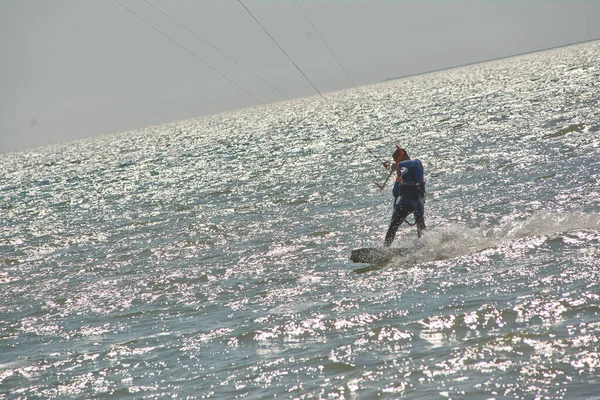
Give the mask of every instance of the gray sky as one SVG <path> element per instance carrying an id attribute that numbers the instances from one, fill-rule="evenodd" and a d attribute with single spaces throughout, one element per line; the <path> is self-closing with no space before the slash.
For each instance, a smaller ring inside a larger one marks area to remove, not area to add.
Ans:
<path id="1" fill-rule="evenodd" d="M 126 10 L 113 0 L 0 0 L 0 110 L 0 152 L 4 152 L 205 115 L 233 109 L 257 106 L 259 102 Z M 357 86 L 383 81 L 387 78 L 444 68 L 593 39 L 600 39 L 600 0 L 297 0 Z M 315 90 L 271 40 L 237 0 L 147 0 L 154 5 L 291 98 L 316 95 Z M 351 88 L 352 84 L 344 74 L 294 0 L 242 0 L 250 10 L 321 92 Z M 163 15 L 144 0 L 118 0 L 265 104 L 285 100 L 281 94 Z"/>

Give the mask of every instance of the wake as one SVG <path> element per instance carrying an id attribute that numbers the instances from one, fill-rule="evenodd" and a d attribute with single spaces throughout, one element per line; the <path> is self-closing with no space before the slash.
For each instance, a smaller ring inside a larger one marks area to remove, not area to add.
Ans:
<path id="1" fill-rule="evenodd" d="M 460 224 L 451 224 L 430 229 L 420 239 L 414 238 L 403 240 L 402 247 L 415 250 L 394 259 L 394 264 L 415 264 L 449 259 L 466 256 L 522 239 L 535 237 L 560 235 L 575 231 L 595 231 L 600 232 L 600 215 L 581 212 L 569 212 L 557 214 L 546 211 L 537 211 L 521 220 L 509 220 L 498 226 L 490 227 L 470 227 Z"/>

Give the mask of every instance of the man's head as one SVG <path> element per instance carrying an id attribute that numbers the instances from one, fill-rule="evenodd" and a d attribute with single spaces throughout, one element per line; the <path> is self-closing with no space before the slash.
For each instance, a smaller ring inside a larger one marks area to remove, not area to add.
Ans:
<path id="1" fill-rule="evenodd" d="M 410 160 L 410 158 L 406 150 L 396 145 L 396 149 L 393 154 L 392 157 L 396 163 L 401 162 L 406 160 Z"/>

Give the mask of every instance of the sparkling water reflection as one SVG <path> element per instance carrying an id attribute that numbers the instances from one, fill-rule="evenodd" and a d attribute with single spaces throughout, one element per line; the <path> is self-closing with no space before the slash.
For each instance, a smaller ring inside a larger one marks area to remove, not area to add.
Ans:
<path id="1" fill-rule="evenodd" d="M 0 184 L 0 398 L 157 398 L 178 396 L 189 398 L 546 398 L 591 398 L 598 395 L 600 358 L 600 219 L 599 214 L 600 46 L 597 42 L 404 79 L 327 95 L 328 99 L 310 98 L 0 156 L 4 178 Z M 409 227 L 400 229 L 396 245 L 415 249 L 384 266 L 362 270 L 348 261 L 351 248 L 381 245 L 391 212 L 391 197 L 375 187 L 386 175 L 364 146 L 385 158 L 397 141 L 426 165 L 428 234 L 420 241 Z"/>

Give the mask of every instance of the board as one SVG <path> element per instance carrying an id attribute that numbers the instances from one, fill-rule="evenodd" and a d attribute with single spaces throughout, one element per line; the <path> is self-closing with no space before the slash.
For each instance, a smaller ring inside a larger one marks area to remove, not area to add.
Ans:
<path id="1" fill-rule="evenodd" d="M 361 248 L 352 250 L 350 260 L 356 263 L 362 263 L 379 264 L 388 262 L 397 257 L 407 254 L 410 249 L 404 248 L 382 247 L 376 248 Z"/>

